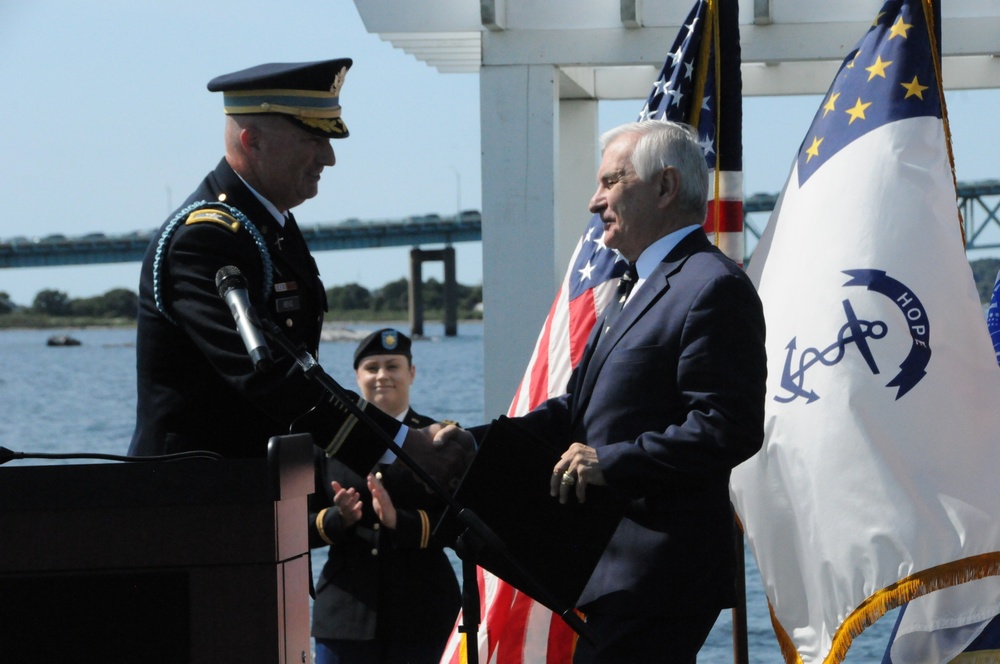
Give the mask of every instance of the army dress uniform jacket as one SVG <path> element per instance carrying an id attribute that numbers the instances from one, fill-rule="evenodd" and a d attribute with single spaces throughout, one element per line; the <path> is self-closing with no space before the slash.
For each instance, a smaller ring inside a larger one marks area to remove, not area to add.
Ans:
<path id="1" fill-rule="evenodd" d="M 766 367 L 763 309 L 753 286 L 741 269 L 710 244 L 704 233 L 696 231 L 685 237 L 656 267 L 609 326 L 596 324 L 580 362 L 570 378 L 567 394 L 549 400 L 516 421 L 535 433 L 564 446 L 578 441 L 595 448 L 608 486 L 631 498 L 625 514 L 579 599 L 580 610 L 632 616 L 679 616 L 730 607 L 734 598 L 735 547 L 728 484 L 731 469 L 754 454 L 762 445 Z"/>
<path id="2" fill-rule="evenodd" d="M 315 548 L 329 545 L 328 557 L 316 587 L 312 631 L 313 637 L 327 639 L 368 640 L 439 641 L 443 650 L 461 605 L 460 590 L 454 570 L 442 546 L 431 539 L 430 534 L 444 507 L 440 498 L 428 492 L 409 471 L 398 464 L 380 467 L 383 482 L 397 510 L 397 526 L 395 531 L 380 527 L 364 477 L 352 471 L 335 459 L 320 457 L 316 491 L 310 498 L 310 545 Z M 331 483 L 334 479 L 346 488 L 354 487 L 363 499 L 363 515 L 358 523 L 345 527 L 338 511 L 333 505 Z M 422 428 L 435 422 L 410 409 L 403 420 L 408 426 Z"/>
<path id="3" fill-rule="evenodd" d="M 141 270 L 137 330 L 137 420 L 129 454 L 145 456 L 206 449 L 230 458 L 263 457 L 269 437 L 288 433 L 293 422 L 320 403 L 322 430 L 311 431 L 318 446 L 325 447 L 348 416 L 328 400 L 320 384 L 305 376 L 293 357 L 269 343 L 273 364 L 265 372 L 255 371 L 226 302 L 219 296 L 215 274 L 226 265 L 236 267 L 246 279 L 248 296 L 259 316 L 271 318 L 288 338 L 317 355 L 326 300 L 316 265 L 293 218 L 282 227 L 223 159 L 157 234 L 146 253 Z M 386 447 L 361 426 L 335 450 L 344 462 L 363 471 L 373 466 Z M 390 436 L 400 428 L 395 421 Z"/>

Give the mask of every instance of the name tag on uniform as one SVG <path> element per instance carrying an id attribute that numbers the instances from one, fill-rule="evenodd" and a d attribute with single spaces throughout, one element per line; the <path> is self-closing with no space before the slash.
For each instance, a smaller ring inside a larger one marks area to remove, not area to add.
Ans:
<path id="1" fill-rule="evenodd" d="M 299 296 L 293 296 L 291 297 L 279 298 L 275 300 L 276 311 L 282 313 L 299 310 L 301 307 Z"/>

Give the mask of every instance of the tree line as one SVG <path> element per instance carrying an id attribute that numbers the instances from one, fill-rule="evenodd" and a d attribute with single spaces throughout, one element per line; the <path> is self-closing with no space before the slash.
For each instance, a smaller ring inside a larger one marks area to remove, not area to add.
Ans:
<path id="1" fill-rule="evenodd" d="M 389 283 L 378 289 L 371 291 L 356 283 L 331 288 L 327 290 L 327 302 L 331 312 L 344 312 L 367 311 L 374 313 L 391 312 L 407 312 L 409 305 L 409 281 L 405 277 Z M 461 317 L 476 317 L 482 298 L 482 286 L 468 286 L 456 283 L 457 309 Z M 440 311 L 444 309 L 444 283 L 430 277 L 423 284 L 422 292 L 424 308 L 431 311 Z"/>
<path id="2" fill-rule="evenodd" d="M 0 317 L 25 314 L 56 318 L 136 319 L 138 310 L 138 294 L 127 289 L 113 289 L 102 295 L 76 299 L 61 290 L 45 289 L 37 293 L 31 305 L 27 307 L 16 305 L 7 293 L 0 291 Z M 332 287 L 326 293 L 330 316 L 347 315 L 358 317 L 369 315 L 380 317 L 391 314 L 404 317 L 408 314 L 409 282 L 405 277 L 372 291 L 356 283 Z M 482 287 L 456 284 L 459 317 L 472 318 L 481 316 L 478 306 L 482 300 Z M 425 310 L 431 312 L 444 310 L 444 284 L 430 277 L 424 282 L 422 292 Z"/>
<path id="3" fill-rule="evenodd" d="M 31 305 L 26 307 L 15 304 L 6 292 L 0 291 L 0 323 L 6 317 L 17 315 L 53 318 L 107 319 L 136 319 L 138 308 L 138 294 L 127 289 L 113 289 L 102 295 L 77 299 L 71 298 L 63 291 L 45 289 L 37 293 Z M 326 291 L 330 318 L 405 318 L 408 312 L 408 279 L 402 278 L 370 291 L 356 282 L 333 287 Z M 990 301 L 995 281 L 1000 270 L 1000 258 L 985 258 L 970 261 L 980 300 L 984 305 Z M 482 286 L 468 286 L 457 284 L 458 313 L 461 318 L 481 318 Z M 422 293 L 426 312 L 432 313 L 444 310 L 444 284 L 430 277 L 424 282 Z"/>

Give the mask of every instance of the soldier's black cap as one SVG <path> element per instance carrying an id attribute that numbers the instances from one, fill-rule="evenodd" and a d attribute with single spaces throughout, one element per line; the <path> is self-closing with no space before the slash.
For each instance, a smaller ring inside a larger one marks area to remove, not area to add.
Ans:
<path id="1" fill-rule="evenodd" d="M 412 361 L 410 338 L 397 330 L 390 328 L 383 328 L 372 333 L 363 339 L 357 348 L 354 355 L 354 368 L 356 369 L 365 357 L 373 355 L 401 355 Z"/>
<path id="2" fill-rule="evenodd" d="M 330 138 L 344 138 L 350 135 L 341 117 L 339 95 L 347 72 L 353 62 L 348 58 L 302 63 L 276 63 L 264 64 L 213 78 L 208 84 L 208 91 L 223 92 L 225 113 L 234 115 L 243 114 L 283 114 L 306 130 Z"/>

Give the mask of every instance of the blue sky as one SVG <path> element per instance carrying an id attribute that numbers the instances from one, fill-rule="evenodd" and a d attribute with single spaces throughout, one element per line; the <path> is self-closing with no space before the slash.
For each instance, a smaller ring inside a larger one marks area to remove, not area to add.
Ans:
<path id="1" fill-rule="evenodd" d="M 0 238 L 130 232 L 157 227 L 222 157 L 222 99 L 204 88 L 211 77 L 264 62 L 291 62 L 350 56 L 356 60 L 340 96 L 351 137 L 334 143 L 338 164 L 324 173 L 319 196 L 295 210 L 300 224 L 336 222 L 347 218 L 380 219 L 481 208 L 479 80 L 476 74 L 441 74 L 366 31 L 351 0 L 298 1 L 277 5 L 259 0 L 175 0 L 168 2 L 36 0 L 0 3 L 0 126 L 0 151 L 4 164 L 0 187 Z M 744 178 L 746 194 L 780 191 L 800 142 L 820 101 L 818 97 L 745 98 L 744 103 Z M 995 162 L 996 128 L 987 120 L 1000 105 L 1000 90 L 947 93 L 959 181 L 1000 178 Z M 3 270 L 0 285 L 18 303 L 29 304 L 39 289 L 55 288 L 75 297 L 95 296 L 115 287 L 137 289 L 139 264 Z M 328 287 L 355 281 L 371 289 L 407 275 L 407 248 L 317 253 L 321 274 Z M 458 243 L 458 281 L 468 284 L 481 282 L 480 243 Z M 601 103 L 601 129 L 635 119 L 643 99 Z M 440 277 L 439 265 L 429 264 L 424 275 Z M 581 227 L 590 217 L 581 201 Z"/>

